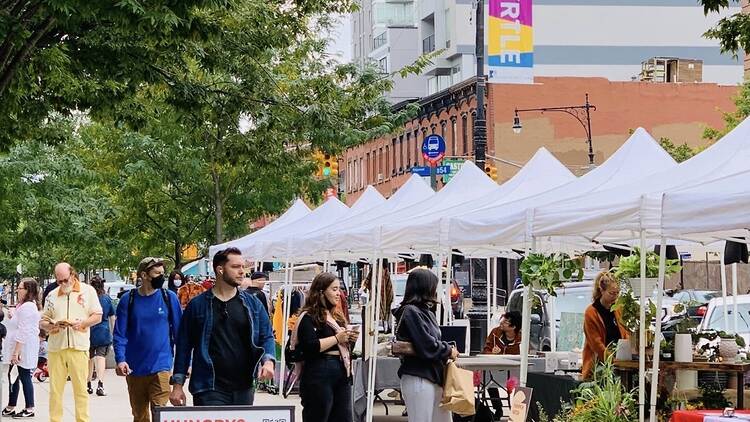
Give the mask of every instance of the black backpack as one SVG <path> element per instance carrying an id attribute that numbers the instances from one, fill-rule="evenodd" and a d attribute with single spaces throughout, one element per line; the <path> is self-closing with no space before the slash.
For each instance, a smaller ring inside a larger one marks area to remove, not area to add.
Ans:
<path id="1" fill-rule="evenodd" d="M 172 315 L 171 303 L 169 295 L 166 289 L 160 288 L 163 300 L 167 308 L 169 329 L 170 346 L 174 348 L 174 337 L 173 332 Z M 136 289 L 131 289 L 129 293 L 128 304 L 128 327 L 130 324 L 130 318 L 132 314 L 134 304 L 135 294 L 137 294 Z"/>

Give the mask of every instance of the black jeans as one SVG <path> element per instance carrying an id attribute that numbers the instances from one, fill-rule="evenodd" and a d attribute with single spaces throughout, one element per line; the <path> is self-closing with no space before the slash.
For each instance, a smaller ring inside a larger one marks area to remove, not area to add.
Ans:
<path id="1" fill-rule="evenodd" d="M 253 405 L 255 391 L 252 389 L 229 392 L 225 392 L 216 390 L 212 390 L 196 394 L 193 397 L 194 406 L 220 406 L 243 405 Z"/>
<path id="2" fill-rule="evenodd" d="M 343 364 L 338 356 L 327 356 L 305 362 L 300 381 L 300 389 L 301 403 L 303 407 L 303 422 L 352 422 L 351 384 Z"/>
<path id="3" fill-rule="evenodd" d="M 25 408 L 34 408 L 34 392 L 31 375 L 31 370 L 18 366 L 18 377 L 14 380 L 10 379 L 10 369 L 8 376 L 10 388 L 9 389 L 9 396 L 8 407 L 15 407 L 17 404 L 21 383 L 23 386 L 23 391 L 25 403 Z M 11 370 L 13 367 L 11 364 Z"/>

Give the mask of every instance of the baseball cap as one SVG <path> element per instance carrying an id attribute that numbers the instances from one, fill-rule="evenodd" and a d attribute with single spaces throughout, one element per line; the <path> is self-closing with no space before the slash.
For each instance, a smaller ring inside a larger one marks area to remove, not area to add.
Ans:
<path id="1" fill-rule="evenodd" d="M 141 272 L 148 272 L 152 268 L 158 266 L 163 266 L 163 259 L 156 257 L 147 257 L 142 259 L 139 264 L 137 269 L 137 273 L 140 277 Z"/>
<path id="2" fill-rule="evenodd" d="M 269 278 L 267 274 L 265 272 L 257 271 L 255 272 L 254 272 L 250 275 L 250 279 L 253 280 L 264 278 L 267 279 Z"/>

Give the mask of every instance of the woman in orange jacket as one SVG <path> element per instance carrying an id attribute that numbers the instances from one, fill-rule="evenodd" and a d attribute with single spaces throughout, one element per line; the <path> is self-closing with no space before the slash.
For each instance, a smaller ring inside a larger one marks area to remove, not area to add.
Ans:
<path id="1" fill-rule="evenodd" d="M 593 303 L 586 308 L 584 316 L 584 325 L 585 341 L 582 358 L 583 358 L 582 375 L 585 380 L 591 379 L 597 362 L 604 361 L 607 347 L 613 343 L 617 344 L 618 340 L 628 338 L 628 331 L 622 326 L 620 312 L 610 310 L 620 294 L 619 281 L 610 273 L 604 270 L 596 277 L 593 293 Z"/>

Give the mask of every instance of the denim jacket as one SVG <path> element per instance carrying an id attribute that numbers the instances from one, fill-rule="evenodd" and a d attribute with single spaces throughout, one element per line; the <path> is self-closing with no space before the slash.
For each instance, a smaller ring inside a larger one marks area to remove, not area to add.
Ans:
<path id="1" fill-rule="evenodd" d="M 214 368 L 209 351 L 210 340 L 213 324 L 212 302 L 215 298 L 212 290 L 208 290 L 190 301 L 183 314 L 176 340 L 176 345 L 174 369 L 170 383 L 184 385 L 188 369 L 192 363 L 191 380 L 189 386 L 189 391 L 194 394 L 215 389 L 215 377 Z M 250 318 L 252 328 L 251 339 L 252 352 L 250 358 L 254 364 L 255 371 L 252 377 L 256 376 L 258 366 L 269 360 L 275 361 L 275 342 L 269 318 L 262 305 L 257 298 L 243 291 L 239 291 L 240 296 Z"/>

